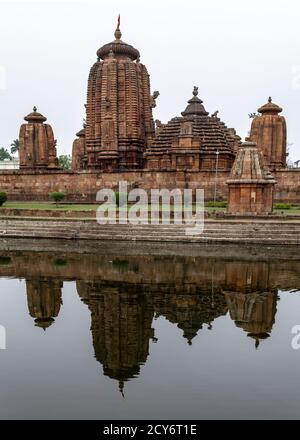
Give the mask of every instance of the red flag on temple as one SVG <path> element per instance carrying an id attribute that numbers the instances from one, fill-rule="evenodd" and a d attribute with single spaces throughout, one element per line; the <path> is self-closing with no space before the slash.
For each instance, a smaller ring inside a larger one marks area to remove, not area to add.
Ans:
<path id="1" fill-rule="evenodd" d="M 120 25 L 120 15 L 119 13 L 118 18 L 117 29 L 119 29 Z"/>

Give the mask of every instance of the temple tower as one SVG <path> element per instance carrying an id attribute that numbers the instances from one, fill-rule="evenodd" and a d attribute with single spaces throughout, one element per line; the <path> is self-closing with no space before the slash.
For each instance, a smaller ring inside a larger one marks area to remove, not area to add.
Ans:
<path id="1" fill-rule="evenodd" d="M 247 141 L 243 143 L 239 149 L 228 180 L 227 181 L 228 189 L 229 193 L 228 198 L 228 212 L 232 214 L 252 215 L 259 214 L 267 214 L 272 212 L 273 206 L 273 196 L 274 186 L 276 182 L 274 178 L 264 164 L 263 156 L 261 151 L 254 142 Z"/>
<path id="2" fill-rule="evenodd" d="M 73 171 L 77 171 L 82 170 L 87 168 L 87 160 L 85 144 L 85 129 L 83 128 L 77 133 L 76 134 L 77 138 L 74 140 L 72 148 L 72 169 Z"/>
<path id="3" fill-rule="evenodd" d="M 34 107 L 32 112 L 24 118 L 27 124 L 22 124 L 19 135 L 20 147 L 20 169 L 59 169 L 56 148 L 56 141 L 54 138 L 52 127 L 48 124 L 43 124 L 47 119 L 40 113 L 38 113 L 36 107 Z"/>
<path id="4" fill-rule="evenodd" d="M 115 34 L 115 40 L 101 47 L 97 52 L 98 60 L 91 69 L 89 73 L 86 112 L 86 145 L 89 168 L 100 169 L 107 171 L 122 169 L 138 169 L 143 167 L 143 154 L 147 146 L 151 144 L 155 134 L 155 130 L 152 112 L 158 92 L 154 92 L 151 97 L 149 75 L 146 68 L 139 60 L 140 56 L 139 51 L 121 40 L 122 35 L 118 24 Z"/>
<path id="5" fill-rule="evenodd" d="M 272 169 L 286 166 L 286 161 L 287 153 L 286 155 L 287 136 L 286 119 L 278 113 L 283 112 L 281 107 L 272 102 L 271 96 L 269 98 L 268 103 L 259 108 L 258 111 L 260 115 L 253 118 L 250 135 L 250 140 L 257 143 L 258 147 L 262 150 L 266 164 Z"/>

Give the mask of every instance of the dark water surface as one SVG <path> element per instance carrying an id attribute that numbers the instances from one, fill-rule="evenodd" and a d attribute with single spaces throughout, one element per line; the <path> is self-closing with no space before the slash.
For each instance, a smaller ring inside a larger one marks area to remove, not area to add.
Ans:
<path id="1" fill-rule="evenodd" d="M 202 419 L 235 418 L 300 418 L 300 351 L 292 348 L 292 327 L 300 323 L 300 259 L 282 260 L 262 257 L 250 258 L 205 257 L 142 255 L 104 255 L 55 252 L 0 251 L 0 324 L 6 328 L 6 349 L 0 349 L 0 419 L 64 418 L 97 419 L 132 418 Z"/>

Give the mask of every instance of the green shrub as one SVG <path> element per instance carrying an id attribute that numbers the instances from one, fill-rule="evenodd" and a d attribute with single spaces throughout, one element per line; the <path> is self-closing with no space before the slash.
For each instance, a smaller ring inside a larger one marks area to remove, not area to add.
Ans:
<path id="1" fill-rule="evenodd" d="M 4 192 L 0 192 L 0 206 L 2 206 L 7 200 L 7 194 Z"/>
<path id="2" fill-rule="evenodd" d="M 114 265 L 112 266 L 116 268 L 120 271 L 127 271 L 128 269 L 129 264 L 128 260 L 124 260 L 117 258 L 118 259 L 114 259 L 112 263 Z"/>
<path id="3" fill-rule="evenodd" d="M 55 201 L 56 205 L 65 198 L 65 194 L 62 192 L 53 192 L 49 194 L 49 197 L 53 200 Z"/>
<path id="4" fill-rule="evenodd" d="M 291 204 L 285 203 L 278 203 L 274 204 L 274 209 L 287 210 L 291 209 L 292 208 Z"/>
<path id="5" fill-rule="evenodd" d="M 0 259 L 0 266 L 2 266 L 9 265 L 11 262 L 11 258 L 9 257 L 5 257 L 1 256 Z"/>
<path id="6" fill-rule="evenodd" d="M 226 208 L 228 204 L 227 201 L 210 201 L 206 203 L 206 206 L 209 207 L 215 207 Z"/>
<path id="7" fill-rule="evenodd" d="M 54 260 L 54 265 L 57 266 L 65 266 L 67 265 L 67 261 L 63 259 L 58 258 Z"/>

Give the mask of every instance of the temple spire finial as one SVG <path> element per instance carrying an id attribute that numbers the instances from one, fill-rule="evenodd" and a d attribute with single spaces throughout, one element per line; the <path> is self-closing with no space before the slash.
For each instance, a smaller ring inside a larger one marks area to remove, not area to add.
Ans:
<path id="1" fill-rule="evenodd" d="M 33 112 L 36 112 L 37 111 L 37 107 L 35 105 L 33 108 Z"/>
<path id="2" fill-rule="evenodd" d="M 119 381 L 119 390 L 123 398 L 125 399 L 124 390 L 124 381 L 120 380 Z"/>
<path id="3" fill-rule="evenodd" d="M 268 101 L 270 103 L 272 103 L 272 98 L 273 97 L 269 96 Z"/>
<path id="4" fill-rule="evenodd" d="M 120 40 L 122 35 L 121 31 L 120 30 L 120 13 L 118 16 L 117 27 L 114 34 L 116 40 Z"/>
<path id="5" fill-rule="evenodd" d="M 194 86 L 193 91 L 193 95 L 196 96 L 198 95 L 198 87 L 196 86 Z"/>

